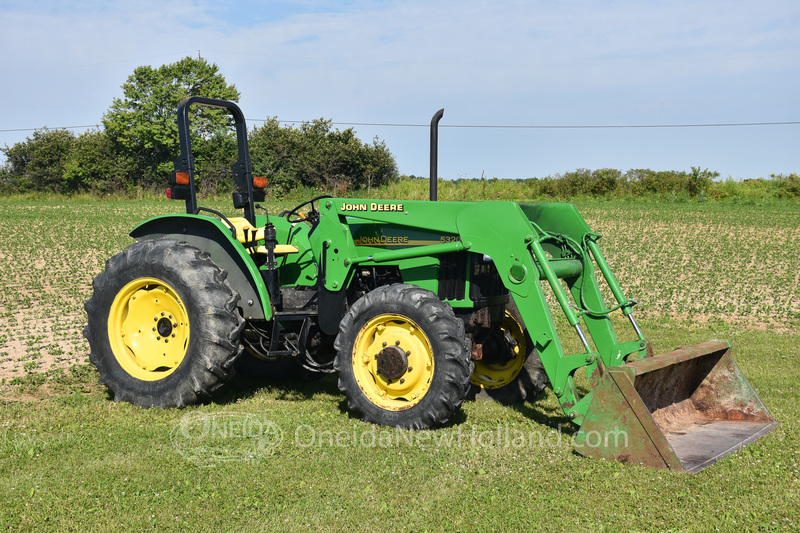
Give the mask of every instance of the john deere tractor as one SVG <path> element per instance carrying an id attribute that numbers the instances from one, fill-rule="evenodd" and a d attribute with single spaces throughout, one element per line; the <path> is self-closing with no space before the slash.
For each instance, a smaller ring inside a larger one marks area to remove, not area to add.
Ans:
<path id="1" fill-rule="evenodd" d="M 145 407 L 180 407 L 203 400 L 228 381 L 235 367 L 260 370 L 287 379 L 335 372 L 350 410 L 367 422 L 401 428 L 432 429 L 449 421 L 470 394 L 488 395 L 510 402 L 535 397 L 549 382 L 563 411 L 577 427 L 575 450 L 585 455 L 695 472 L 772 430 L 777 424 L 735 364 L 728 341 L 713 341 L 654 356 L 632 313 L 635 302 L 625 296 L 598 245 L 601 236 L 591 230 L 574 205 L 558 203 L 458 202 L 344 199 L 318 195 L 278 215 L 260 206 L 267 180 L 253 175 L 244 116 L 235 103 L 194 97 L 183 100 L 178 109 L 180 151 L 171 180 L 170 197 L 185 202 L 185 213 L 151 218 L 130 231 L 136 242 L 111 259 L 93 282 L 94 294 L 86 304 L 91 360 L 115 398 Z M 238 159 L 233 167 L 233 205 L 242 215 L 234 218 L 198 205 L 189 129 L 189 108 L 196 105 L 225 109 L 233 115 L 238 141 Z M 551 312 L 561 312 L 583 348 L 577 353 L 565 353 Z M 619 339 L 608 315 L 619 310 L 631 322 L 627 340 Z M 435 170 L 436 125 L 442 114 L 438 112 L 431 124 L 432 166 Z M 606 303 L 598 281 L 602 279 L 613 296 L 613 304 Z M 576 386 L 576 372 L 583 372 L 589 388 Z M 431 200 L 435 200 L 436 172 L 431 173 Z"/>

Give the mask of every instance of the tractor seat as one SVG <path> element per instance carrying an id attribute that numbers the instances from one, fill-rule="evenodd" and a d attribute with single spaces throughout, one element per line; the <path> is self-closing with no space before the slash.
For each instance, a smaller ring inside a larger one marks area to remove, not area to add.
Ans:
<path id="1" fill-rule="evenodd" d="M 263 254 L 267 253 L 265 245 L 256 245 L 257 241 L 264 241 L 264 228 L 254 228 L 246 218 L 242 217 L 233 217 L 228 219 L 235 228 L 237 240 L 245 246 L 250 253 Z M 287 244 L 277 244 L 274 251 L 275 255 L 282 255 L 299 252 L 298 246 Z"/>

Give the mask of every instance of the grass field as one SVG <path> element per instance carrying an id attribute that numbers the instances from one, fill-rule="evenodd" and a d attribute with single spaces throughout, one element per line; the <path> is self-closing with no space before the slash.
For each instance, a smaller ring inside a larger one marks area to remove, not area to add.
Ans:
<path id="1" fill-rule="evenodd" d="M 554 530 L 620 531 L 797 530 L 800 495 L 800 348 L 800 265 L 795 255 L 800 241 L 800 210 L 791 205 L 673 204 L 582 202 L 578 206 L 592 227 L 604 236 L 599 243 L 628 295 L 638 300 L 641 324 L 658 352 L 714 338 L 730 338 L 739 365 L 781 426 L 764 438 L 698 474 L 689 475 L 585 459 L 571 452 L 571 427 L 550 391 L 533 403 L 512 407 L 470 401 L 447 428 L 410 434 L 366 425 L 349 416 L 333 376 L 314 383 L 273 385 L 236 378 L 212 403 L 180 410 L 144 410 L 111 401 L 86 362 L 88 346 L 81 334 L 86 319 L 82 307 L 105 260 L 132 242 L 126 232 L 148 216 L 179 210 L 182 204 L 163 202 L 0 202 L 0 528 L 34 530 L 300 530 L 441 531 Z"/>

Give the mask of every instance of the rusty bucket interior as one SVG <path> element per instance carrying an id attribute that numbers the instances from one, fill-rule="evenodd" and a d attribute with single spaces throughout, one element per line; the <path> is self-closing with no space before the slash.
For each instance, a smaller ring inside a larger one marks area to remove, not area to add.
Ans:
<path id="1" fill-rule="evenodd" d="M 592 401 L 581 429 L 575 437 L 575 450 L 582 455 L 604 459 L 643 464 L 654 467 L 690 472 L 697 472 L 766 434 L 778 425 L 748 382 L 732 357 L 730 344 L 726 341 L 712 341 L 637 360 L 621 366 L 606 368 L 601 381 L 593 392 Z"/>

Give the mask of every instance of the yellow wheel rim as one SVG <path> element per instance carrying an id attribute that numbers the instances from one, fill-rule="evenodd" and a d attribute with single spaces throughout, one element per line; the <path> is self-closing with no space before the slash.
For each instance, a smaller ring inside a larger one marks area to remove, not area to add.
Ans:
<path id="1" fill-rule="evenodd" d="M 475 366 L 470 382 L 483 388 L 490 389 L 500 388 L 509 384 L 517 377 L 524 366 L 527 350 L 523 326 L 510 312 L 506 310 L 503 329 L 509 332 L 518 345 L 514 348 L 514 357 L 505 364 L 492 364 L 480 360 L 474 362 Z"/>
<path id="2" fill-rule="evenodd" d="M 400 411 L 411 408 L 421 401 L 430 387 L 434 372 L 434 363 L 433 352 L 430 341 L 423 331 L 410 319 L 401 315 L 383 314 L 370 319 L 360 331 L 354 343 L 352 365 L 354 376 L 361 390 L 370 402 L 383 409 L 393 411 Z"/>
<path id="3" fill-rule="evenodd" d="M 146 381 L 153 381 L 165 378 L 177 369 L 185 357 L 189 339 L 189 320 L 184 304 L 174 289 L 164 282 L 154 278 L 139 278 L 125 285 L 112 302 L 109 314 L 108 327 L 109 342 L 113 353 L 123 370 L 133 377 Z"/>

